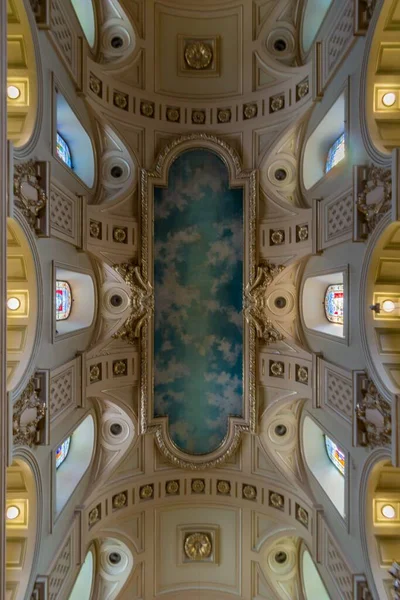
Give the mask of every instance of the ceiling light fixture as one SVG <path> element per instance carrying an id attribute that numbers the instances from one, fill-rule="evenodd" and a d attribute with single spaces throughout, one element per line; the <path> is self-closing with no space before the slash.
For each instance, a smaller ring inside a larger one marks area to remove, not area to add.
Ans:
<path id="1" fill-rule="evenodd" d="M 390 313 L 394 311 L 396 307 L 396 304 L 391 300 L 385 300 L 382 304 L 382 310 L 387 313 Z"/>
<path id="2" fill-rule="evenodd" d="M 9 310 L 14 311 L 18 310 L 20 308 L 21 304 L 20 300 L 18 298 L 14 297 L 10 297 L 7 301 L 7 306 Z"/>
<path id="3" fill-rule="evenodd" d="M 21 95 L 21 91 L 20 90 L 17 86 L 13 85 L 9 85 L 7 88 L 7 94 L 8 98 L 12 100 L 16 100 Z"/>
<path id="4" fill-rule="evenodd" d="M 20 510 L 17 506 L 13 505 L 7 507 L 6 514 L 8 520 L 15 520 L 20 514 Z"/>
<path id="5" fill-rule="evenodd" d="M 397 99 L 397 95 L 393 92 L 388 92 L 384 94 L 382 98 L 382 102 L 386 107 L 390 107 L 394 105 Z"/>
<path id="6" fill-rule="evenodd" d="M 392 519 L 395 518 L 396 514 L 395 508 L 391 505 L 390 504 L 386 504 L 381 508 L 381 512 L 384 517 L 388 519 Z"/>

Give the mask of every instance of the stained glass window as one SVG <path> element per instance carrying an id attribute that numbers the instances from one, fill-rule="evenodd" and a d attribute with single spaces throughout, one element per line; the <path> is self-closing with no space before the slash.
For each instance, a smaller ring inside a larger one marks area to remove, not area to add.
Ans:
<path id="1" fill-rule="evenodd" d="M 56 320 L 64 320 L 68 318 L 70 314 L 71 310 L 72 302 L 72 297 L 71 288 L 68 282 L 57 280 L 56 283 Z"/>
<path id="2" fill-rule="evenodd" d="M 328 153 L 325 166 L 325 173 L 327 173 L 342 160 L 345 158 L 345 133 L 343 133 L 332 145 L 329 150 Z"/>
<path id="3" fill-rule="evenodd" d="M 68 455 L 70 449 L 71 441 L 71 435 L 57 448 L 56 453 L 56 469 L 58 469 L 66 459 Z"/>
<path id="4" fill-rule="evenodd" d="M 325 435 L 325 446 L 328 457 L 333 464 L 343 476 L 345 473 L 345 455 L 340 449 L 329 437 Z"/>
<path id="5" fill-rule="evenodd" d="M 333 323 L 343 324 L 344 316 L 344 291 L 343 284 L 335 284 L 328 286 L 325 295 L 324 305 L 326 318 Z"/>
<path id="6" fill-rule="evenodd" d="M 68 167 L 72 169 L 72 161 L 71 152 L 68 144 L 62 136 L 57 132 L 57 155 Z"/>

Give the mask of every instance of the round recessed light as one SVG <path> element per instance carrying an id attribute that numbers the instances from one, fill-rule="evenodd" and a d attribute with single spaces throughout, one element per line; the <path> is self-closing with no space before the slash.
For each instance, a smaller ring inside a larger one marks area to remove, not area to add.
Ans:
<path id="1" fill-rule="evenodd" d="M 382 98 L 382 102 L 386 107 L 390 107 L 394 105 L 397 99 L 397 95 L 393 92 L 388 92 L 384 94 Z"/>
<path id="2" fill-rule="evenodd" d="M 396 512 L 394 507 L 388 503 L 381 508 L 381 512 L 384 517 L 388 519 L 392 519 L 396 516 Z"/>
<path id="3" fill-rule="evenodd" d="M 282 424 L 278 424 L 275 428 L 275 434 L 280 437 L 283 437 L 287 432 L 287 428 L 286 426 Z"/>
<path id="4" fill-rule="evenodd" d="M 7 88 L 7 95 L 9 99 L 13 100 L 17 99 L 21 95 L 21 91 L 20 90 L 17 86 L 13 85 L 9 85 Z"/>
<path id="5" fill-rule="evenodd" d="M 9 310 L 14 311 L 19 309 L 21 304 L 20 300 L 18 298 L 14 297 L 10 297 L 7 301 L 7 306 Z"/>
<path id="6" fill-rule="evenodd" d="M 8 520 L 13 520 L 17 518 L 20 514 L 20 510 L 17 506 L 13 505 L 7 507 L 6 514 Z"/>
<path id="7" fill-rule="evenodd" d="M 111 564 L 116 565 L 120 563 L 122 559 L 121 555 L 117 552 L 111 552 L 109 555 L 109 560 Z"/>
<path id="8" fill-rule="evenodd" d="M 282 551 L 280 551 L 275 554 L 275 561 L 279 564 L 284 564 L 288 558 L 286 552 Z"/>
<path id="9" fill-rule="evenodd" d="M 396 306 L 394 302 L 391 300 L 385 300 L 382 304 L 382 308 L 384 312 L 388 313 L 393 312 Z"/>

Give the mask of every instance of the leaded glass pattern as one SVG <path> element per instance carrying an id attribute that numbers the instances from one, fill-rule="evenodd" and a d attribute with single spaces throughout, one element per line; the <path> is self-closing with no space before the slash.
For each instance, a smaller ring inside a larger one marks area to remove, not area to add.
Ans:
<path id="1" fill-rule="evenodd" d="M 343 133 L 332 145 L 329 150 L 328 153 L 325 166 L 325 173 L 327 173 L 342 160 L 345 158 L 345 133 Z"/>
<path id="2" fill-rule="evenodd" d="M 331 284 L 327 289 L 325 294 L 324 305 L 326 318 L 331 322 L 343 325 L 344 317 L 344 289 L 343 284 Z"/>
<path id="3" fill-rule="evenodd" d="M 327 454 L 329 459 L 332 463 L 343 476 L 345 473 L 345 454 L 329 437 L 325 435 L 325 446 Z"/>
<path id="4" fill-rule="evenodd" d="M 72 302 L 72 297 L 71 288 L 68 282 L 57 280 L 56 283 L 56 320 L 64 320 L 68 318 L 70 314 L 71 310 Z"/>
<path id="5" fill-rule="evenodd" d="M 71 152 L 68 144 L 62 136 L 57 132 L 57 143 L 56 147 L 58 156 L 68 167 L 72 169 L 72 161 Z"/>
<path id="6" fill-rule="evenodd" d="M 70 449 L 71 441 L 71 435 L 57 448 L 56 453 L 56 469 L 58 469 L 66 459 L 68 455 Z"/>

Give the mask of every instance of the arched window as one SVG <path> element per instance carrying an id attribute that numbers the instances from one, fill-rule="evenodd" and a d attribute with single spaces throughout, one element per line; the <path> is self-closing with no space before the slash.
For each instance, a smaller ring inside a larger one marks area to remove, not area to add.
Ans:
<path id="1" fill-rule="evenodd" d="M 70 316 L 72 304 L 72 297 L 71 288 L 68 282 L 59 280 L 56 283 L 56 320 L 59 321 L 67 319 Z"/>
<path id="2" fill-rule="evenodd" d="M 67 457 L 70 449 L 71 441 L 71 435 L 57 448 L 56 453 L 56 469 L 57 469 L 63 464 Z"/>
<path id="3" fill-rule="evenodd" d="M 329 322 L 333 323 L 337 323 L 343 325 L 344 319 L 344 287 L 342 283 L 340 284 L 332 284 L 327 287 L 325 294 L 324 304 L 325 314 Z"/>
<path id="4" fill-rule="evenodd" d="M 304 548 L 302 555 L 301 566 L 301 571 L 304 593 L 306 599 L 309 600 L 331 600 L 330 599 L 320 575 L 308 550 Z"/>
<path id="5" fill-rule="evenodd" d="M 347 483 L 345 475 L 345 465 L 346 459 L 345 454 L 325 433 L 314 420 L 306 416 L 303 422 L 302 441 L 304 456 L 306 465 L 313 477 L 309 482 L 318 494 L 317 485 L 326 493 L 326 501 L 330 501 L 335 507 L 344 519 L 346 516 L 346 495 Z M 327 439 L 331 445 L 328 450 Z M 321 503 L 325 503 L 324 499 L 320 498 Z"/>
<path id="6" fill-rule="evenodd" d="M 64 138 L 57 132 L 57 141 L 56 146 L 57 154 L 62 161 L 70 168 L 72 169 L 72 160 L 70 148 L 68 144 Z"/>
<path id="7" fill-rule="evenodd" d="M 82 565 L 69 597 L 69 600 L 88 600 L 92 597 L 95 569 L 95 559 L 93 550 L 89 550 Z"/>
<path id="8" fill-rule="evenodd" d="M 69 447 L 68 455 L 68 459 L 62 463 L 62 468 L 57 468 L 57 463 L 58 453 L 63 444 L 54 449 L 55 455 L 55 517 L 59 514 L 69 500 L 83 478 L 88 468 L 91 464 L 95 440 L 95 425 L 92 415 L 88 415 L 76 428 L 72 434 L 73 440 Z"/>
<path id="9" fill-rule="evenodd" d="M 325 167 L 325 173 L 327 173 L 341 161 L 345 158 L 345 133 L 342 133 L 335 141 L 331 146 L 328 151 Z"/>
<path id="10" fill-rule="evenodd" d="M 343 475 L 345 474 L 345 455 L 339 448 L 328 436 L 324 435 L 325 441 L 325 446 L 328 457 L 333 464 L 339 472 Z"/>

